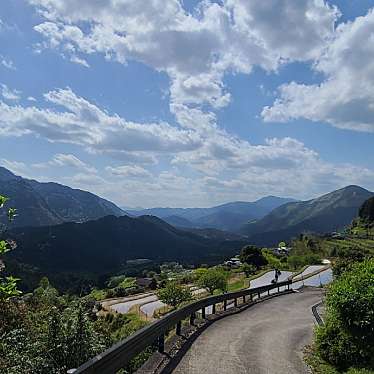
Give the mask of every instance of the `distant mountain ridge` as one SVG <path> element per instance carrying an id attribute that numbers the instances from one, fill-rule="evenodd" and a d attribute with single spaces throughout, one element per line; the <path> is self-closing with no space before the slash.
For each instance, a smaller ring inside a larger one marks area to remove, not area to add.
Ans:
<path id="1" fill-rule="evenodd" d="M 46 275 L 58 285 L 63 288 L 68 286 L 63 282 L 69 282 L 73 279 L 93 279 L 120 271 L 128 260 L 144 258 L 157 262 L 172 261 L 178 261 L 182 263 L 197 264 L 222 261 L 226 257 L 238 252 L 247 243 L 243 240 L 228 240 L 217 235 L 204 236 L 177 229 L 158 218 L 154 216 L 143 216 L 135 218 L 127 216 L 107 216 L 97 220 L 80 223 L 67 223 L 51 226 L 14 228 L 6 233 L 7 237 L 13 239 L 17 242 L 17 250 L 8 253 L 5 260 L 14 273 L 23 280 L 30 276 L 30 268 L 37 276 Z M 27 277 L 23 275 L 22 269 L 27 269 Z"/>
<path id="2" fill-rule="evenodd" d="M 128 214 L 133 216 L 150 215 L 156 216 L 175 226 L 189 228 L 198 228 L 202 229 L 209 228 L 234 232 L 239 230 L 242 225 L 249 221 L 262 218 L 272 210 L 286 203 L 296 201 L 295 199 L 275 197 L 276 196 L 268 196 L 253 202 L 244 202 L 240 201 L 227 203 L 209 208 L 154 208 L 139 210 L 127 210 Z"/>
<path id="3" fill-rule="evenodd" d="M 109 215 L 119 216 L 125 214 L 121 209 L 114 204 L 89 192 L 72 188 L 56 183 L 43 183 L 23 178 L 14 174 L 5 168 L 0 167 L 0 194 L 7 196 L 10 200 L 8 205 L 16 208 L 19 214 L 10 227 L 54 225 L 65 222 L 84 222 L 90 220 L 97 219 Z M 6 220 L 4 212 L 1 212 L 0 219 L 3 224 Z"/>
<path id="4" fill-rule="evenodd" d="M 332 192 L 308 201 L 292 202 L 279 207 L 261 219 L 243 226 L 241 232 L 249 237 L 250 241 L 262 245 L 272 245 L 277 243 L 281 240 L 288 240 L 292 237 L 306 231 L 318 233 L 324 233 L 338 230 L 343 228 L 350 224 L 353 219 L 357 216 L 360 208 L 364 202 L 374 195 L 374 193 L 367 190 L 361 187 L 352 185 Z"/>

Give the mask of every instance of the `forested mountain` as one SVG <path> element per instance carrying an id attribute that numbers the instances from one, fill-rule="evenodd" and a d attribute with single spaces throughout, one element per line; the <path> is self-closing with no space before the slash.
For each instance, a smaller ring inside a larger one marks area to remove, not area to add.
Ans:
<path id="1" fill-rule="evenodd" d="M 12 227 L 53 225 L 64 222 L 82 222 L 103 217 L 107 215 L 114 215 L 119 216 L 125 213 L 114 204 L 89 192 L 71 188 L 57 183 L 41 183 L 34 180 L 29 180 L 15 175 L 5 168 L 0 167 L 0 194 L 10 198 L 9 205 L 16 208 L 18 212 L 17 219 L 13 221 Z M 5 222 L 4 211 L 0 221 Z"/>
<path id="2" fill-rule="evenodd" d="M 359 209 L 364 202 L 374 195 L 374 193 L 358 186 L 348 186 L 338 190 L 308 201 L 294 202 L 289 203 L 275 209 L 272 212 L 261 219 L 243 226 L 241 232 L 249 236 L 251 242 L 264 245 L 272 245 L 277 243 L 281 240 L 287 240 L 294 236 L 304 232 L 309 232 L 324 233 L 339 230 L 350 224 L 353 219 L 357 217 Z"/>
<path id="3" fill-rule="evenodd" d="M 221 230 L 236 231 L 244 224 L 249 221 L 263 217 L 275 208 L 292 201 L 296 201 L 294 199 L 282 198 L 273 196 L 269 196 L 253 202 L 233 202 L 224 204 L 210 208 L 155 208 L 139 210 L 127 210 L 130 215 L 138 216 L 143 215 L 154 215 L 168 222 L 173 225 L 180 227 L 195 228 L 213 228 Z"/>
<path id="4" fill-rule="evenodd" d="M 153 216 L 144 216 L 133 218 L 126 216 L 119 217 L 109 216 L 97 220 L 81 223 L 66 223 L 58 225 L 45 227 L 15 228 L 6 233 L 6 237 L 15 240 L 17 244 L 17 250 L 10 252 L 6 258 L 11 269 L 24 280 L 30 276 L 21 274 L 23 270 L 34 272 L 40 278 L 41 274 L 46 275 L 52 279 L 57 286 L 68 288 L 64 281 L 69 282 L 74 278 L 79 285 L 78 279 L 87 278 L 94 282 L 101 276 L 121 271 L 125 266 L 127 260 L 143 258 L 149 259 L 155 262 L 178 261 L 183 263 L 198 264 L 220 261 L 226 257 L 238 252 L 245 243 L 241 240 L 229 241 L 225 239 L 205 238 L 199 235 L 177 229 L 158 218 Z"/>
<path id="5" fill-rule="evenodd" d="M 370 223 L 374 223 L 374 197 L 369 198 L 371 199 L 366 200 L 362 206 L 359 211 L 359 217 L 365 221 L 369 222 Z"/>

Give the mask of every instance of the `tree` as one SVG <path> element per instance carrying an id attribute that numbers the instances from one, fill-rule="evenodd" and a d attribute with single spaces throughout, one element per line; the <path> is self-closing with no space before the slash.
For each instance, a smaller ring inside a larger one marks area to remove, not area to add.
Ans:
<path id="1" fill-rule="evenodd" d="M 2 277 L 0 275 L 0 302 L 5 301 L 14 296 L 18 296 L 21 292 L 17 288 L 17 283 L 18 279 L 12 276 Z M 8 252 L 16 247 L 16 243 L 11 240 L 0 240 L 0 272 L 4 270 L 5 266 L 1 258 L 1 256 Z M 12 208 L 8 208 L 7 212 L 7 216 L 10 223 L 16 216 L 16 209 Z M 0 195 L 0 208 L 3 208 L 5 203 L 8 201 L 8 198 Z M 5 231 L 5 227 L 2 227 L 1 234 Z"/>
<path id="2" fill-rule="evenodd" d="M 357 365 L 373 365 L 374 351 L 374 286 L 374 258 L 356 264 L 349 270 L 341 274 L 330 286 L 326 299 L 326 322 L 324 326 L 318 328 L 316 336 L 316 342 L 317 348 L 323 358 L 335 365 L 343 369 Z"/>
<path id="3" fill-rule="evenodd" d="M 248 246 L 243 247 L 240 254 L 240 258 L 241 262 L 254 265 L 257 268 L 267 264 L 267 262 L 265 258 L 262 253 L 261 249 L 257 247 L 252 245 L 248 245 Z"/>
<path id="4" fill-rule="evenodd" d="M 256 267 L 254 265 L 245 263 L 242 265 L 242 269 L 246 276 L 247 277 L 251 276 L 253 274 L 256 272 Z"/>
<path id="5" fill-rule="evenodd" d="M 227 282 L 228 276 L 226 272 L 220 269 L 215 268 L 211 268 L 206 270 L 206 272 L 202 274 L 198 281 L 199 286 L 207 289 L 210 294 L 214 294 L 213 293 L 216 289 L 219 290 L 226 291 L 227 287 Z"/>
<path id="6" fill-rule="evenodd" d="M 293 255 L 288 257 L 287 262 L 290 267 L 296 270 L 298 268 L 304 265 L 304 260 L 301 256 L 295 255 Z"/>
<path id="7" fill-rule="evenodd" d="M 370 223 L 374 223 L 374 197 L 373 197 L 364 202 L 359 211 L 359 217 L 366 222 Z"/>
<path id="8" fill-rule="evenodd" d="M 175 308 L 182 303 L 188 301 L 192 299 L 192 294 L 189 288 L 181 285 L 175 282 L 167 282 L 165 287 L 159 290 L 157 294 L 160 300 L 166 304 L 171 306 Z"/>

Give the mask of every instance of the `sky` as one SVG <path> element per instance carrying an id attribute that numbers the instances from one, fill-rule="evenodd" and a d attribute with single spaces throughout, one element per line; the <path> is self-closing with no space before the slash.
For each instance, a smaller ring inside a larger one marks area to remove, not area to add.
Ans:
<path id="1" fill-rule="evenodd" d="M 18 175 L 43 181 L 52 181 L 93 192 L 124 207 L 204 207 L 232 201 L 251 201 L 267 195 L 308 199 L 351 184 L 374 190 L 374 1 L 330 0 L 220 0 L 79 0 L 48 0 L 0 0 L 0 164 Z"/>

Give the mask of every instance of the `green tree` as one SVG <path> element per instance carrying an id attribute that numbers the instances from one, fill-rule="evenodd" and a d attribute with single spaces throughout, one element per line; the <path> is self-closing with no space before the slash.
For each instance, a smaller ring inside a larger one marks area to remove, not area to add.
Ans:
<path id="1" fill-rule="evenodd" d="M 287 262 L 289 266 L 295 270 L 300 267 L 304 265 L 304 260 L 302 256 L 294 255 L 287 257 Z"/>
<path id="2" fill-rule="evenodd" d="M 258 268 L 262 266 L 267 264 L 267 262 L 265 258 L 262 253 L 261 249 L 257 247 L 252 245 L 248 245 L 248 246 L 243 247 L 240 254 L 240 259 L 242 263 L 252 264 Z"/>
<path id="3" fill-rule="evenodd" d="M 0 277 L 0 302 L 3 302 L 14 296 L 18 296 L 21 292 L 17 288 L 17 283 L 18 279 L 12 276 Z M 9 240 L 0 240 L 0 272 L 4 270 L 5 265 L 1 257 L 8 252 L 16 247 L 16 242 Z M 13 221 L 17 214 L 16 209 L 12 208 L 8 208 L 7 212 L 7 216 L 9 221 Z M 4 208 L 4 204 L 9 200 L 7 197 L 0 195 L 0 209 Z M 6 227 L 2 227 L 1 234 L 4 232 Z"/>
<path id="4" fill-rule="evenodd" d="M 330 286 L 326 299 L 326 324 L 318 329 L 316 335 L 316 342 L 317 348 L 322 357 L 334 365 L 344 369 L 353 366 L 365 365 L 374 366 L 374 263 L 374 259 L 371 259 L 355 264 L 351 269 L 341 274 Z"/>
<path id="5" fill-rule="evenodd" d="M 206 270 L 206 272 L 202 274 L 198 281 L 199 286 L 207 289 L 210 294 L 213 294 L 214 290 L 219 290 L 226 291 L 227 289 L 228 273 L 220 269 L 215 268 L 211 268 Z"/>
<path id="6" fill-rule="evenodd" d="M 242 266 L 242 269 L 246 276 L 247 277 L 249 277 L 257 271 L 255 270 L 257 270 L 255 266 L 251 264 L 244 263 Z"/>
<path id="7" fill-rule="evenodd" d="M 192 299 L 192 294 L 189 288 L 181 285 L 175 282 L 168 282 L 164 288 L 160 289 L 157 294 L 160 300 L 166 304 L 171 306 L 175 308 L 182 303 L 188 301 Z"/>

